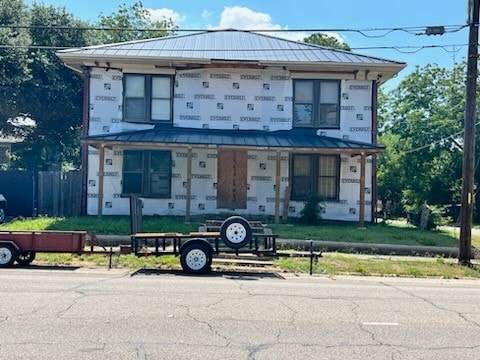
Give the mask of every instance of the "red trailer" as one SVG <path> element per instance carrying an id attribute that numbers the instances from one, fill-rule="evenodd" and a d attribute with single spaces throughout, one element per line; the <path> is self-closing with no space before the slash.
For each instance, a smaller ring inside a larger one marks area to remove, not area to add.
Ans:
<path id="1" fill-rule="evenodd" d="M 84 231 L 0 231 L 0 267 L 7 267 L 12 265 L 15 261 L 21 265 L 26 265 L 30 263 L 34 260 L 36 252 L 71 253 L 81 254 L 84 252 L 86 232 Z"/>

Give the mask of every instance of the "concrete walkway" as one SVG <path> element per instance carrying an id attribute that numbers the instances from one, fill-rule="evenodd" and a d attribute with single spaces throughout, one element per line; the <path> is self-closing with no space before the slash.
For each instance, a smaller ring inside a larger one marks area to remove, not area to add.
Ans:
<path id="1" fill-rule="evenodd" d="M 378 255 L 407 256 L 424 256 L 433 257 L 438 256 L 458 258 L 458 248 L 453 247 L 418 246 L 385 244 L 363 243 L 337 242 L 331 241 L 284 239 L 278 239 L 277 242 L 278 249 L 293 249 L 305 251 L 309 251 L 312 245 L 313 251 L 330 252 L 354 253 Z M 97 235 L 98 240 L 98 244 L 108 247 L 122 245 L 126 245 L 130 244 L 130 236 L 126 235 Z M 476 252 L 476 257 L 480 255 Z M 86 239 L 89 240 L 89 235 Z"/>

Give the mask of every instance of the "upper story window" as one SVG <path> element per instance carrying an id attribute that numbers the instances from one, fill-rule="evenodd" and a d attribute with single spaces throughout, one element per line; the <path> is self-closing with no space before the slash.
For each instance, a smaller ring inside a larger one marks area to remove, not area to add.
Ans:
<path id="1" fill-rule="evenodd" d="M 294 80 L 294 94 L 293 123 L 293 127 L 308 127 L 331 128 L 339 128 L 340 96 L 340 81 L 336 80 Z"/>
<path id="2" fill-rule="evenodd" d="M 134 122 L 171 122 L 172 93 L 171 76 L 148 75 L 126 74 L 124 77 L 124 120 Z"/>

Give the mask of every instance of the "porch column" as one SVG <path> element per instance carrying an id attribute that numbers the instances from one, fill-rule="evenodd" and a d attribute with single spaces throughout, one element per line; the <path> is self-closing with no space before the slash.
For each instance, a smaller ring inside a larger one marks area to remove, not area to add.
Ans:
<path id="1" fill-rule="evenodd" d="M 281 170 L 281 152 L 277 150 L 276 155 L 276 167 L 275 198 L 275 223 L 279 223 L 280 215 L 280 198 Z"/>
<path id="2" fill-rule="evenodd" d="M 360 180 L 359 213 L 359 227 L 363 228 L 364 226 L 365 208 L 365 185 L 366 159 L 366 155 L 363 151 L 361 154 L 360 176 Z"/>
<path id="3" fill-rule="evenodd" d="M 187 153 L 187 166 L 186 197 L 186 206 L 185 221 L 188 222 L 190 221 L 191 199 L 191 186 L 192 164 L 192 149 L 193 148 L 189 147 Z"/>
<path id="4" fill-rule="evenodd" d="M 101 219 L 102 218 L 103 208 L 103 201 L 104 179 L 104 174 L 105 152 L 105 145 L 103 144 L 102 143 L 99 149 L 99 162 L 98 183 L 97 216 L 97 218 Z"/>

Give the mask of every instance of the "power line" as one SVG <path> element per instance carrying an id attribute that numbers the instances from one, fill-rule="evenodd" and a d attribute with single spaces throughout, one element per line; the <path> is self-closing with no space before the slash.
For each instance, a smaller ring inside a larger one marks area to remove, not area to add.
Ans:
<path id="1" fill-rule="evenodd" d="M 431 49 L 442 49 L 448 53 L 458 52 L 460 48 L 469 45 L 467 44 L 449 44 L 447 45 L 429 45 L 409 46 L 411 45 L 403 46 L 380 46 L 358 47 L 351 47 L 351 50 L 395 50 L 401 53 L 410 54 L 416 53 L 422 50 Z M 29 49 L 52 50 L 66 50 L 81 49 L 81 47 L 63 46 L 39 45 L 0 45 L 0 49 Z M 237 49 L 204 49 L 203 52 L 230 52 L 234 51 L 239 52 L 251 52 L 252 49 L 241 48 Z M 318 51 L 318 48 L 304 49 L 284 49 L 270 48 L 261 50 L 266 52 L 282 50 L 287 52 L 300 51 Z M 154 51 L 160 49 L 143 47 L 141 48 L 129 47 L 128 51 Z M 198 51 L 198 49 L 194 49 L 182 48 L 181 52 L 194 51 Z M 177 51 L 178 49 L 161 48 L 162 51 Z M 114 44 L 104 44 L 99 46 L 107 47 Z M 456 50 L 448 50 L 450 47 L 454 49 L 460 47 Z"/>
<path id="2" fill-rule="evenodd" d="M 453 140 L 458 137 L 464 133 L 464 129 L 454 134 L 450 135 L 449 135 L 440 139 L 418 147 L 407 151 L 403 151 L 403 152 L 399 154 L 404 155 L 420 151 L 431 147 L 432 146 L 439 144 L 448 140 Z M 480 123 L 480 122 L 476 122 L 478 123 L 475 123 L 475 127 L 479 125 Z"/>
<path id="3" fill-rule="evenodd" d="M 321 28 L 275 29 L 237 29 L 244 31 L 262 33 L 317 33 L 340 32 L 353 32 L 369 38 L 379 38 L 384 37 L 394 32 L 404 32 L 413 35 L 429 35 L 426 28 L 440 28 L 437 26 L 431 26 L 425 25 L 423 26 L 393 27 L 371 28 L 362 28 L 358 29 L 352 28 Z M 219 29 L 195 29 L 167 28 L 129 28 L 131 27 L 121 28 L 116 27 L 76 26 L 38 25 L 12 25 L 0 25 L 0 29 L 49 30 L 102 31 L 149 32 L 155 32 L 162 31 L 172 33 L 178 33 L 187 32 L 191 33 L 198 32 L 212 32 L 219 31 Z M 454 33 L 460 31 L 469 25 L 443 25 L 444 33 Z M 383 32 L 380 34 L 370 34 L 368 33 Z"/>

